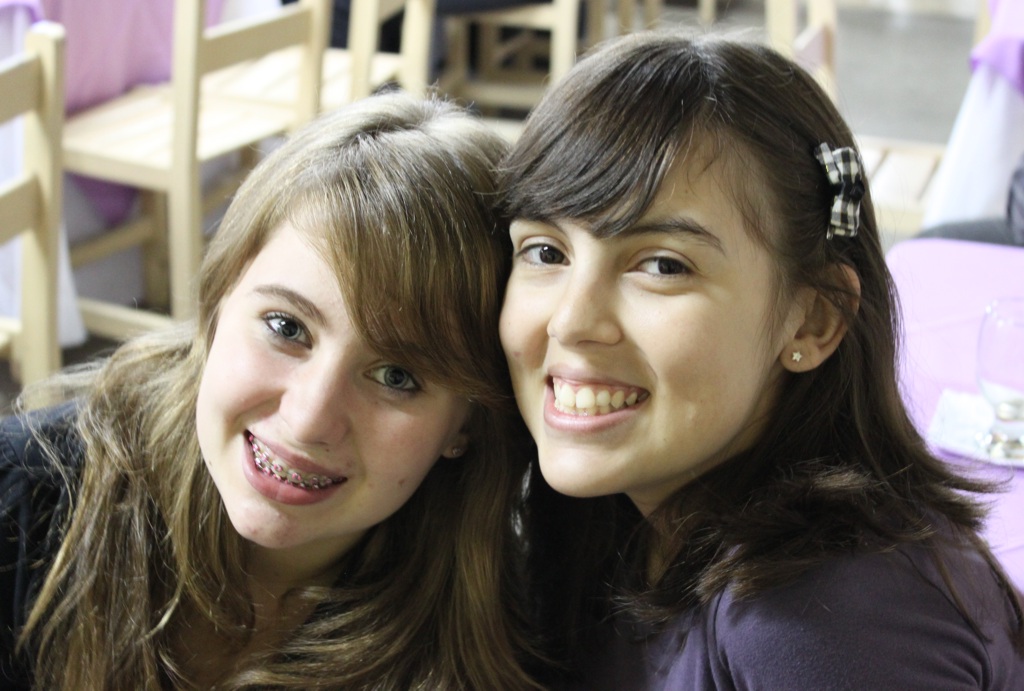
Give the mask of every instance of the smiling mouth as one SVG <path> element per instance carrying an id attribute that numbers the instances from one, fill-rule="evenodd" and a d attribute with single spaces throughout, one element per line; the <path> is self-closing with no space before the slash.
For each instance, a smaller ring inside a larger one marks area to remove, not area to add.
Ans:
<path id="1" fill-rule="evenodd" d="M 554 395 L 554 408 L 564 414 L 580 416 L 595 416 L 613 413 L 641 402 L 649 397 L 649 393 L 645 390 L 629 387 L 603 387 L 590 385 L 582 386 L 575 386 L 563 381 L 553 379 L 551 383 Z"/>
<path id="2" fill-rule="evenodd" d="M 247 432 L 247 438 L 253 453 L 255 465 L 263 473 L 289 485 L 306 489 L 324 489 L 346 482 L 347 478 L 343 476 L 334 478 L 316 473 L 304 472 L 288 467 L 275 458 L 269 450 L 264 447 L 262 443 L 251 434 Z"/>

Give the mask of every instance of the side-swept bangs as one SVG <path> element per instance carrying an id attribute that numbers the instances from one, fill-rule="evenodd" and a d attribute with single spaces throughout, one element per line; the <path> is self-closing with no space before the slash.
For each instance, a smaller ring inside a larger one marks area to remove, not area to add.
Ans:
<path id="1" fill-rule="evenodd" d="M 497 336 L 501 301 L 511 255 L 506 225 L 495 214 L 494 170 L 504 149 L 480 135 L 491 156 L 469 155 L 477 144 L 464 140 L 442 150 L 433 138 L 418 130 L 383 130 L 363 135 L 338 154 L 345 162 L 335 162 L 336 173 L 331 183 L 309 191 L 324 199 L 298 205 L 292 221 L 312 231 L 327 261 L 336 268 L 353 323 L 374 350 L 434 382 L 491 406 L 499 403 L 486 400 L 505 378 L 502 353 Z M 335 225 L 330 234 L 321 230 L 329 224 Z"/>
<path id="2" fill-rule="evenodd" d="M 423 100 L 396 93 L 356 103 L 299 132 L 257 167 L 237 195 L 210 247 L 201 282 L 201 323 L 212 340 L 219 304 L 272 232 L 286 222 L 305 232 L 336 274 L 353 323 L 373 350 L 422 377 L 489 406 L 510 405 L 506 397 L 496 398 L 508 378 L 497 334 L 501 301 L 511 255 L 505 222 L 496 213 L 494 174 L 506 147 L 502 139 L 458 107 L 437 98 Z"/>
<path id="3" fill-rule="evenodd" d="M 671 166 L 680 158 L 696 171 L 707 169 L 718 159 L 728 169 L 746 174 L 722 176 L 720 182 L 743 210 L 749 230 L 760 243 L 768 242 L 763 220 L 771 208 L 767 201 L 766 171 L 747 149 L 728 96 L 729 80 L 718 63 L 702 54 L 723 48 L 720 44 L 681 40 L 679 31 L 666 31 L 661 34 L 623 37 L 603 46 L 595 60 L 585 58 L 534 113 L 514 151 L 504 164 L 500 181 L 505 211 L 510 217 L 537 220 L 572 218 L 588 221 L 595 236 L 615 235 L 637 221 L 646 212 Z"/>
<path id="4" fill-rule="evenodd" d="M 628 37 L 603 51 L 601 60 L 583 59 L 553 91 L 549 91 L 530 119 L 520 140 L 503 167 L 501 182 L 506 213 L 512 218 L 539 220 L 570 218 L 586 220 L 606 233 L 618 232 L 636 221 L 650 204 L 664 176 L 679 150 L 691 117 L 689 109 L 684 120 L 682 105 L 697 101 L 693 89 L 669 99 L 681 84 L 701 83 L 699 79 L 681 78 L 679 70 L 690 70 L 694 62 L 674 61 L 672 55 L 653 42 L 640 49 L 644 53 L 631 60 L 615 60 L 615 54 L 631 54 L 635 49 Z"/>

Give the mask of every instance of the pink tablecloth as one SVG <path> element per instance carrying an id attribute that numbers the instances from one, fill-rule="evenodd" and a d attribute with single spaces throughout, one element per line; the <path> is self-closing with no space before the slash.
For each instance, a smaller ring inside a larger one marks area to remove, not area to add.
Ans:
<path id="1" fill-rule="evenodd" d="M 943 389 L 976 393 L 975 364 L 978 331 L 986 305 L 997 297 L 1024 296 L 1024 249 L 998 245 L 939 239 L 919 239 L 896 244 L 889 253 L 887 260 L 898 290 L 903 310 L 905 336 L 901 374 L 904 398 L 916 424 L 923 434 L 927 430 Z M 990 497 L 992 509 L 984 535 L 1017 587 L 1024 591 L 1024 469 L 1014 469 L 949 458 L 967 471 L 993 479 L 1006 481 L 1006 491 Z"/>
<path id="2" fill-rule="evenodd" d="M 67 86 L 66 102 L 69 114 L 120 94 L 137 84 L 163 82 L 170 77 L 174 0 L 42 0 L 45 18 L 64 24 L 66 30 Z M 208 22 L 212 24 L 219 20 L 224 0 L 207 0 Z"/>

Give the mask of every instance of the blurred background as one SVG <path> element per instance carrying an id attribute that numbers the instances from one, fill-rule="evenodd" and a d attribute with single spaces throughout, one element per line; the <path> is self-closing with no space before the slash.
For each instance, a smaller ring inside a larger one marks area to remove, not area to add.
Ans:
<path id="1" fill-rule="evenodd" d="M 878 147 L 924 144 L 931 176 L 949 140 L 972 77 L 970 53 L 987 27 L 982 0 L 834 0 L 836 18 L 830 39 L 834 46 L 835 100 L 857 135 L 881 142 Z M 136 247 L 67 273 L 73 289 L 70 307 L 75 326 L 61 325 L 62 364 L 80 362 L 115 345 L 126 334 L 161 325 L 177 314 L 171 303 L 183 290 L 172 285 L 159 299 L 143 293 L 142 261 Z M 766 27 L 766 0 L 664 0 L 659 25 L 703 26 L 714 31 L 744 31 L 771 40 Z M 162 49 L 162 75 L 124 76 L 123 88 L 133 97 L 134 81 L 151 82 L 167 81 L 172 47 L 169 31 L 172 3 L 132 2 L 110 10 L 134 33 L 140 33 L 143 20 L 163 12 L 164 34 L 143 37 L 147 51 L 121 63 L 143 63 Z M 406 9 L 403 50 L 431 45 L 431 80 L 435 69 L 451 69 L 458 28 L 453 22 L 459 10 L 441 16 L 434 23 Z M 104 221 L 82 200 L 92 192 L 73 178 L 65 186 L 64 213 L 71 244 L 107 232 Z M 65 126 L 65 169 L 84 155 L 74 150 L 84 128 L 76 121 L 95 104 L 71 102 L 92 77 L 82 75 L 81 65 L 69 60 L 67 75 L 69 119 Z M 901 189 L 882 229 L 887 248 L 920 232 L 922 209 L 907 210 L 921 200 L 905 200 Z M 68 21 L 69 49 L 85 42 L 74 35 L 74 13 L 103 15 L 98 5 L 87 10 L 53 0 L 24 0 L 42 8 L 47 17 Z M 208 24 L 246 14 L 245 6 L 277 7 L 277 0 L 207 0 L 206 9 Z M 204 82 L 219 78 L 216 96 L 230 96 L 245 86 L 245 69 L 263 79 L 270 69 L 242 67 L 241 71 L 203 77 Z M 515 136 L 516 118 L 526 112 L 533 96 L 525 95 L 516 107 L 482 107 L 484 115 L 502 117 L 496 124 Z M 0 360 L 0 412 L 7 410 L 20 385 L 5 362 Z M 104 305 L 103 320 L 82 306 L 83 322 L 74 306 L 84 298 Z M 472 55 L 485 54 L 489 33 L 472 33 Z M 336 62 L 334 54 L 323 63 L 325 84 L 330 70 L 346 71 L 351 63 Z M 204 204 L 204 226 L 207 232 L 216 225 L 216 204 Z M 619 23 L 612 6 L 603 18 L 605 34 L 616 32 Z M 124 32 L 116 38 L 93 37 L 110 53 L 116 43 L 134 37 Z M 145 307 L 153 313 L 137 322 L 138 307 Z M 273 91 L 264 85 L 258 97 L 244 96 L 254 102 Z M 114 128 L 117 139 L 132 131 L 130 127 Z M 0 278 L 13 276 L 0 260 Z M 359 32 L 350 27 L 346 35 L 361 41 Z M 282 73 L 294 76 L 296 60 Z M 471 102 L 483 102 L 481 96 L 460 96 Z M 637 7 L 636 29 L 642 24 L 641 7 Z M 135 201 L 134 214 L 149 208 Z M 421 32 L 415 21 L 432 24 Z M 243 159 L 252 146 L 239 147 Z M 63 11 L 65 16 L 49 17 L 49 13 Z M 325 85 L 323 101 L 332 97 Z M 6 308 L 0 293 L 0 315 Z M 201 160 L 206 179 L 210 168 Z M 708 7 L 715 17 L 708 24 Z"/>

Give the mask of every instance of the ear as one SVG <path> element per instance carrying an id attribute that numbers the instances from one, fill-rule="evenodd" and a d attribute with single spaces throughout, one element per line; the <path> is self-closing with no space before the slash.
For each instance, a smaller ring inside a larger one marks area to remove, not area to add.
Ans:
<path id="1" fill-rule="evenodd" d="M 809 371 L 817 367 L 835 352 L 847 331 L 847 324 L 840 310 L 813 288 L 802 288 L 796 298 L 787 327 L 791 334 L 779 356 L 780 362 L 785 369 L 796 373 Z M 854 297 L 851 307 L 855 313 L 859 306 L 860 284 L 859 278 L 853 268 L 844 264 L 836 265 L 839 282 L 847 287 Z"/>
<path id="2" fill-rule="evenodd" d="M 463 432 L 459 432 L 451 438 L 442 453 L 442 457 L 452 459 L 462 456 L 467 450 L 469 442 L 469 435 Z"/>

